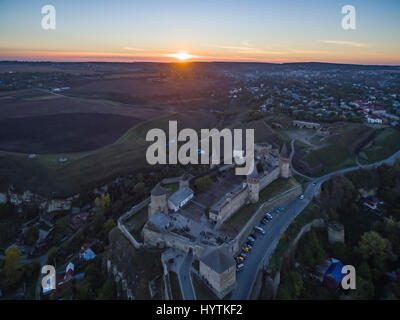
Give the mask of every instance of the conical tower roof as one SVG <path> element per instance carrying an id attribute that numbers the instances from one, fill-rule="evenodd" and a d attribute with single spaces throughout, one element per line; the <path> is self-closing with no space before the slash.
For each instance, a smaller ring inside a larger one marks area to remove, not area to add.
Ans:
<path id="1" fill-rule="evenodd" d="M 160 196 L 166 194 L 167 190 L 159 184 L 158 184 L 152 189 L 151 194 L 151 195 L 156 196 Z"/>
<path id="2" fill-rule="evenodd" d="M 280 153 L 280 157 L 283 158 L 289 158 L 289 154 L 288 149 L 286 143 L 284 143 Z"/>
<path id="3" fill-rule="evenodd" d="M 248 175 L 248 179 L 249 178 L 255 179 L 258 178 L 259 175 L 256 164 L 254 162 L 253 171 Z"/>

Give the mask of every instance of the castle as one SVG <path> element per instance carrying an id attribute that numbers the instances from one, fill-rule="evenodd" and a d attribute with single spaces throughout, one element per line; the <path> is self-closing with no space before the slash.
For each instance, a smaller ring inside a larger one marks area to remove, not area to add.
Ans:
<path id="1" fill-rule="evenodd" d="M 238 210 L 247 203 L 257 203 L 259 200 L 259 192 L 280 177 L 288 179 L 291 175 L 290 158 L 287 146 L 284 144 L 280 151 L 273 149 L 270 144 L 259 144 L 255 146 L 255 164 L 253 170 L 242 183 L 236 186 L 229 192 L 210 207 L 208 218 L 216 223 L 221 224 L 234 214 Z M 149 219 L 156 213 L 161 213 L 168 214 L 169 202 L 166 189 L 159 184 L 151 191 L 151 200 L 148 209 L 148 215 Z M 189 187 L 190 177 L 183 175 L 179 181 L 179 189 L 177 193 L 184 188 L 191 190 Z M 181 192 L 185 199 L 181 199 L 182 203 L 187 203 L 193 196 L 185 192 Z"/>
<path id="2" fill-rule="evenodd" d="M 215 181 L 216 186 L 207 192 L 197 196 L 191 205 L 187 205 L 195 194 L 190 188 L 190 182 L 191 178 L 185 175 L 174 181 L 179 183 L 179 190 L 167 198 L 167 190 L 159 184 L 152 190 L 148 210 L 148 221 L 142 231 L 144 242 L 146 246 L 154 246 L 162 248 L 171 247 L 184 252 L 193 252 L 194 257 L 199 261 L 199 275 L 216 295 L 221 298 L 234 288 L 236 281 L 236 263 L 233 256 L 240 246 L 242 237 L 236 237 L 231 241 L 224 237 L 224 245 L 217 241 L 210 243 L 210 238 L 217 238 L 222 224 L 246 204 L 259 202 L 261 191 L 278 178 L 291 178 L 289 151 L 285 143 L 280 150 L 272 148 L 270 144 L 257 144 L 255 148 L 255 158 L 254 169 L 245 179 L 235 176 L 226 177 L 222 173 L 218 179 L 227 182 L 224 188 Z M 252 231 L 253 226 L 242 226 L 247 234 Z M 297 197 L 298 189 L 290 195 Z M 204 198 L 209 200 L 200 204 Z M 204 216 L 208 210 L 208 219 Z M 209 210 L 204 209 L 211 205 Z"/>

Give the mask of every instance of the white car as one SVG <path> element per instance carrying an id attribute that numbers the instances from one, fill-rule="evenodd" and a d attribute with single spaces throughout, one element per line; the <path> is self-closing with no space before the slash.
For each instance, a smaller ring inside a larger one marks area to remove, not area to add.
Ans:
<path id="1" fill-rule="evenodd" d="M 302 200 L 304 199 L 304 195 L 300 195 L 299 199 Z"/>
<path id="2" fill-rule="evenodd" d="M 272 219 L 272 215 L 268 213 L 267 214 L 266 212 L 265 217 L 270 220 Z"/>
<path id="3" fill-rule="evenodd" d="M 265 230 L 259 226 L 257 226 L 253 228 L 255 229 L 255 230 L 263 235 L 265 235 Z"/>
<path id="4" fill-rule="evenodd" d="M 244 269 L 245 265 L 242 263 L 240 264 L 238 264 L 237 267 L 237 272 L 238 272 Z"/>

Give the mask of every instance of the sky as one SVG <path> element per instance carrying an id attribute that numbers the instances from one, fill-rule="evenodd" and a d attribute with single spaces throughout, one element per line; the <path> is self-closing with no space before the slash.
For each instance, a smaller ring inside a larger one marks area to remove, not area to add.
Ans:
<path id="1" fill-rule="evenodd" d="M 400 65 L 400 0 L 285 0 L 274 1 L 264 0 L 106 0 L 0 0 L 0 60 L 91 61 L 157 61 L 161 62 L 180 61 L 224 61 L 295 62 L 313 61 L 343 63 Z M 45 5 L 53 5 L 56 10 L 56 30 L 43 30 L 41 9 Z M 344 5 L 352 5 L 356 10 L 356 30 L 346 30 L 341 27 L 343 15 L 341 10 Z"/>

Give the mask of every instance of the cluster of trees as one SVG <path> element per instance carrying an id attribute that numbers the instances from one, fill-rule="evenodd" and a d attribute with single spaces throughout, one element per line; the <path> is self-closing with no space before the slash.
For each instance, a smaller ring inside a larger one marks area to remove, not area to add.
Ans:
<path id="1" fill-rule="evenodd" d="M 300 264 L 296 266 L 292 263 L 285 267 L 281 275 L 281 283 L 278 294 L 280 299 L 336 299 L 340 297 L 326 288 L 318 281 L 309 276 L 317 265 L 321 264 L 327 255 L 341 260 L 344 264 L 353 265 L 356 269 L 356 290 L 344 291 L 341 298 L 354 299 L 400 299 L 400 202 L 400 161 L 391 166 L 385 165 L 375 168 L 355 171 L 342 176 L 335 176 L 323 185 L 320 197 L 321 216 L 327 220 L 336 221 L 344 225 L 345 231 L 345 243 L 329 244 L 327 240 L 327 230 L 314 229 L 305 235 L 299 242 L 294 260 Z M 359 198 L 359 189 L 370 190 L 375 190 L 378 198 L 384 202 L 380 215 L 366 210 Z"/>
<path id="2" fill-rule="evenodd" d="M 204 192 L 208 190 L 212 187 L 213 182 L 210 176 L 205 176 L 195 180 L 195 186 L 197 191 L 200 192 Z"/>
<path id="3" fill-rule="evenodd" d="M 22 264 L 22 254 L 20 250 L 17 246 L 10 246 L 5 252 L 5 259 L 2 261 L 0 261 L 0 287 L 4 290 L 3 294 L 8 294 L 19 287 L 24 282 L 26 283 L 37 277 L 40 267 L 39 263 L 32 263 Z M 27 298 L 35 298 L 32 296 L 30 296 L 26 293 Z"/>

